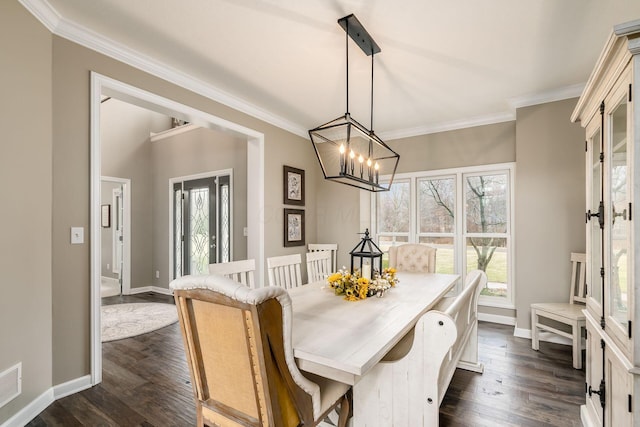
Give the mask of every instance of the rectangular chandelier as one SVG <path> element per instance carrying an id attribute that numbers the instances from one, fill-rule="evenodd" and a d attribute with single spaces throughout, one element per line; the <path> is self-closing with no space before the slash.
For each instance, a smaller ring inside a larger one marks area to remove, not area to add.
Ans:
<path id="1" fill-rule="evenodd" d="M 381 140 L 373 130 L 373 73 L 374 55 L 382 51 L 355 16 L 351 14 L 338 20 L 339 25 L 346 31 L 346 50 L 347 54 L 346 69 L 346 114 L 331 121 L 308 131 L 310 139 L 323 172 L 325 179 L 334 181 L 373 192 L 388 191 L 395 175 L 400 156 Z M 349 74 L 348 69 L 349 61 L 348 50 L 350 37 L 362 50 L 367 56 L 371 56 L 371 129 L 366 128 L 352 117 L 349 112 Z M 386 177 L 381 181 L 380 176 Z"/>

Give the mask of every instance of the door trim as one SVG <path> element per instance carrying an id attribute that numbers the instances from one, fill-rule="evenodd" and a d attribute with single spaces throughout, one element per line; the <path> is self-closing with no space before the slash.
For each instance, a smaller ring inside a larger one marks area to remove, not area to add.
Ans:
<path id="1" fill-rule="evenodd" d="M 171 116 L 176 117 L 208 128 L 230 133 L 243 139 L 247 144 L 247 204 L 250 208 L 247 213 L 247 256 L 256 260 L 256 280 L 262 284 L 264 275 L 265 218 L 264 181 L 265 170 L 264 161 L 265 153 L 263 133 L 213 115 L 108 77 L 91 71 L 90 112 L 91 127 L 90 134 L 90 183 L 91 187 L 90 200 L 90 260 L 91 300 L 90 315 L 91 327 L 90 331 L 91 381 L 93 385 L 100 383 L 102 379 L 101 306 L 100 290 L 101 250 L 99 243 L 100 223 L 100 188 L 101 166 L 100 115 L 101 94 L 114 96 L 121 100 Z"/>

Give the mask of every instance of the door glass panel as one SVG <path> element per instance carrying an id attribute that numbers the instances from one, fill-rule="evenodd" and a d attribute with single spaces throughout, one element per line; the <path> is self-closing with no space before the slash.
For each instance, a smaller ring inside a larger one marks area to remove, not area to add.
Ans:
<path id="1" fill-rule="evenodd" d="M 600 228 L 598 218 L 594 217 L 589 221 L 590 245 L 590 268 L 588 284 L 590 296 L 600 304 L 602 300 L 602 278 L 600 274 L 600 270 L 602 266 L 602 231 Z M 590 163 L 591 169 L 591 195 L 590 193 L 591 204 L 589 208 L 592 213 L 597 213 L 602 195 L 601 191 L 602 175 L 602 165 L 600 161 L 601 133 L 599 128 L 590 141 L 591 147 Z"/>
<path id="2" fill-rule="evenodd" d="M 182 215 L 182 188 L 181 184 L 174 185 L 174 277 L 177 278 L 183 276 L 183 270 L 182 266 L 183 256 L 182 226 L 183 222 Z"/>
<path id="3" fill-rule="evenodd" d="M 609 274 L 611 294 L 609 298 L 610 315 L 626 330 L 628 315 L 628 289 L 629 281 L 628 270 L 629 232 L 628 213 L 629 201 L 628 197 L 627 136 L 627 106 L 625 97 L 610 116 L 611 132 L 611 163 L 610 182 L 611 204 L 608 219 L 611 223 L 610 252 L 611 267 Z"/>
<path id="4" fill-rule="evenodd" d="M 190 190 L 190 204 L 189 208 L 190 216 L 190 234 L 189 248 L 190 254 L 190 274 L 194 275 L 203 274 L 207 274 L 209 261 L 209 248 L 210 250 L 209 237 L 210 233 L 209 226 L 209 188 L 199 188 Z"/>

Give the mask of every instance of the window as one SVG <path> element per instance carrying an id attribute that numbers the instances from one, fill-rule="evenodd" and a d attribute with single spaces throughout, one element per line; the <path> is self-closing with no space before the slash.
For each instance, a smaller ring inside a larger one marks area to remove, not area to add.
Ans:
<path id="1" fill-rule="evenodd" d="M 513 245 L 511 229 L 513 163 L 496 165 L 440 171 L 399 174 L 389 192 L 378 193 L 373 196 L 372 211 L 373 236 L 378 242 L 382 250 L 387 251 L 390 246 L 410 242 L 424 243 L 436 248 L 436 272 L 461 274 L 463 281 L 467 272 L 477 269 L 485 271 L 489 282 L 481 294 L 480 304 L 504 307 L 513 307 L 512 271 Z"/>

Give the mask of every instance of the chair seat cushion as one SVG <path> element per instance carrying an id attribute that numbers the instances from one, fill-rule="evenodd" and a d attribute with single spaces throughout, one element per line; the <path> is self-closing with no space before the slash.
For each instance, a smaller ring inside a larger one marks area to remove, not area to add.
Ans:
<path id="1" fill-rule="evenodd" d="M 319 411 L 314 410 L 314 417 L 316 420 L 348 392 L 351 386 L 316 375 L 310 373 L 304 372 L 305 377 L 319 386 L 320 390 L 321 403 Z"/>
<path id="2" fill-rule="evenodd" d="M 537 310 L 538 315 L 542 315 L 546 312 L 572 320 L 582 320 L 586 319 L 583 311 L 586 307 L 580 304 L 560 303 L 537 303 L 531 304 L 531 308 Z"/>

